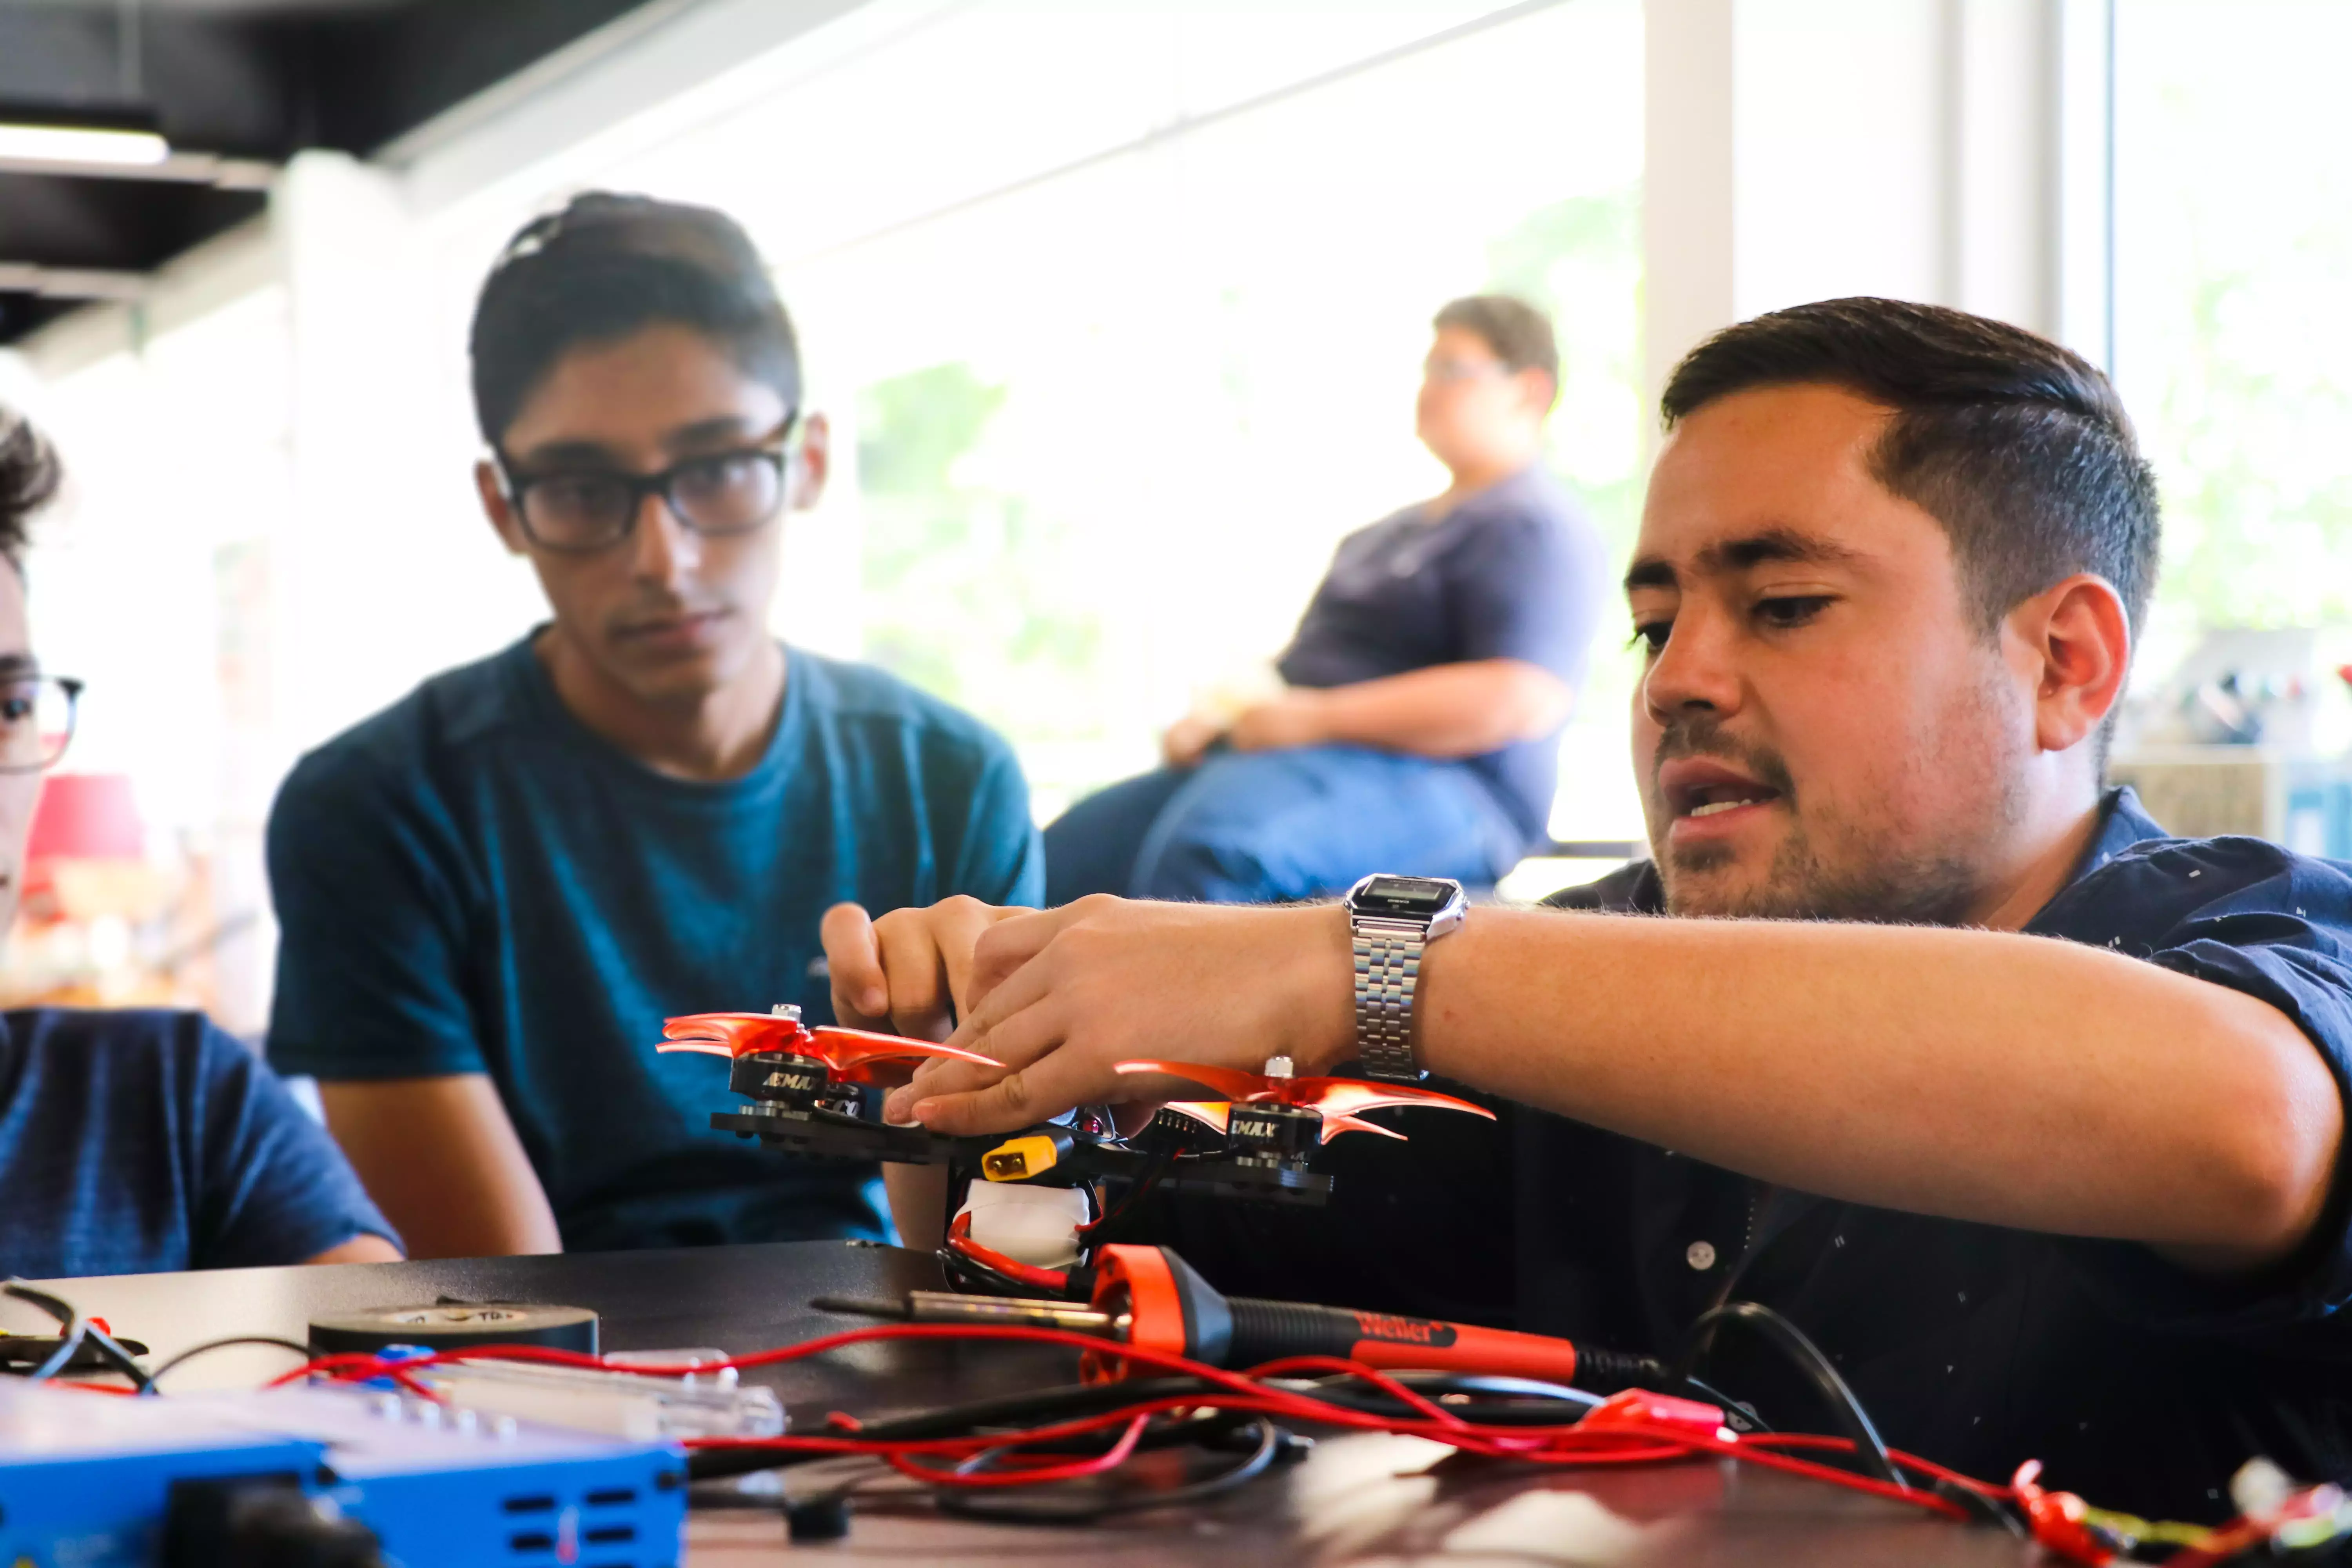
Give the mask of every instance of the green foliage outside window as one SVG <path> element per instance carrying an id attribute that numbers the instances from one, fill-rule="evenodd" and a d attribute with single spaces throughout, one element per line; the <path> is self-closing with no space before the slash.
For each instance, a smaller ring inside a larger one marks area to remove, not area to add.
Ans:
<path id="1" fill-rule="evenodd" d="M 1020 742 L 1060 739 L 1088 731 L 1104 605 L 1071 568 L 1077 544 L 1072 529 L 1022 498 L 967 481 L 958 471 L 1005 403 L 1009 389 L 982 382 L 967 364 L 950 363 L 870 384 L 860 395 L 858 426 L 868 658 L 981 717 Z"/>

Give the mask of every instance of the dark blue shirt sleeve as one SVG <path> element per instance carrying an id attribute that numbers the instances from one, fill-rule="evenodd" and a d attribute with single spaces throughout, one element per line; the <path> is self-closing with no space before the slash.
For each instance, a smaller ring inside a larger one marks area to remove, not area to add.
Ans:
<path id="1" fill-rule="evenodd" d="M 208 1024 L 201 1027 L 198 1070 L 186 1078 L 192 1098 L 183 1125 L 197 1131 L 192 1156 L 197 1167 L 191 1229 L 191 1265 L 196 1268 L 260 1267 L 303 1262 L 366 1233 L 400 1245 L 400 1238 L 372 1201 L 328 1131 L 297 1102 L 283 1082 L 240 1044 Z"/>
<path id="2" fill-rule="evenodd" d="M 2172 971 L 2242 993 L 2276 1009 L 2303 1031 L 2328 1068 L 2343 1103 L 2352 1108 L 2352 866 L 2293 855 L 2259 840 L 2225 838 L 2149 847 L 2085 880 L 2115 879 L 2114 896 L 2129 897 L 2144 910 L 2179 910 L 2168 930 L 2122 933 L 2111 945 Z M 2352 1299 L 2352 1191 L 2346 1156 L 2340 1152 L 2328 1201 L 2312 1236 L 2287 1259 L 2247 1275 L 2215 1277 L 2174 1267 L 2146 1247 L 2120 1242 L 2083 1242 L 2076 1250 L 2090 1286 L 2121 1316 L 2154 1326 L 2197 1332 L 2257 1336 L 2316 1321 Z"/>
<path id="3" fill-rule="evenodd" d="M 1604 559 L 1597 539 L 1580 521 L 1521 510 L 1486 520 L 1444 562 L 1454 625 L 1461 630 L 1461 661 L 1509 658 L 1537 665 L 1573 685 L 1580 682 L 1600 614 Z"/>
<path id="4" fill-rule="evenodd" d="M 271 811 L 267 846 L 270 886 L 282 934 L 268 1053 L 278 1069 L 332 1080 L 357 1080 L 480 1072 L 487 1068 L 464 985 L 466 928 L 463 899 L 444 868 L 456 863 L 455 835 L 437 829 L 426 806 L 350 756 L 308 759 L 289 779 Z"/>

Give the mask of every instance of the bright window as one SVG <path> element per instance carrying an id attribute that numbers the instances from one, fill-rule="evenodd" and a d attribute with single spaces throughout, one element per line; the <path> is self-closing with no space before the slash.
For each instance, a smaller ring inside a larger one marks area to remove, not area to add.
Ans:
<path id="1" fill-rule="evenodd" d="M 1155 734 L 1201 689 L 1243 683 L 1282 646 L 1340 534 L 1444 487 L 1442 473 L 1411 437 L 1411 406 L 1432 312 L 1449 297 L 1494 287 L 1532 295 L 1557 313 L 1566 366 L 1554 458 L 1621 545 L 1628 542 L 1639 445 L 1638 358 L 1641 16 L 1634 0 L 1570 0 L 1496 21 L 1486 5 L 1306 10 L 978 7 L 952 14 L 856 68 L 664 148 L 625 175 L 742 214 L 774 260 L 858 472 L 857 651 L 982 714 L 1019 746 L 1044 812 L 1155 759 Z M 1570 748 L 1561 832 L 1591 837 L 1633 831 L 1622 719 L 1627 664 L 1604 648 Z"/>
<path id="2" fill-rule="evenodd" d="M 2163 482 L 2168 537 L 2158 631 L 2176 647 L 2198 623 L 2282 626 L 2352 619 L 2352 161 L 2344 157 L 2341 63 L 2352 47 L 2352 8 L 2330 0 L 2129 0 L 2116 8 L 2116 374 Z"/>

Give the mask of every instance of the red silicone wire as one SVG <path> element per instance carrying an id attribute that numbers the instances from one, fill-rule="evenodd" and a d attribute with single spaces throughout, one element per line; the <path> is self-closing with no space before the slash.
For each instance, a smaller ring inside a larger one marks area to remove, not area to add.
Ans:
<path id="1" fill-rule="evenodd" d="M 1021 1262 L 974 1241 L 969 1237 L 969 1215 L 960 1215 L 950 1226 L 945 1243 L 950 1249 L 1024 1285 L 1047 1290 L 1058 1298 L 1067 1287 L 1066 1274 Z"/>
<path id="2" fill-rule="evenodd" d="M 972 1488 L 999 1488 L 1056 1483 L 1091 1478 L 1115 1469 L 1131 1457 L 1150 1419 L 1149 1414 L 1131 1415 L 1122 1436 L 1103 1455 L 1069 1463 L 1047 1464 L 1004 1473 L 941 1471 L 920 1464 L 900 1453 L 885 1453 L 885 1460 L 902 1474 L 930 1484 Z M 1006 1447 L 1000 1441 L 992 1447 Z"/>
<path id="3" fill-rule="evenodd" d="M 1329 1426 L 1427 1437 L 1474 1453 L 1561 1465 L 1624 1464 L 1717 1454 L 1958 1517 L 1958 1506 L 1924 1490 L 1909 1490 L 1776 1450 L 1800 1447 L 1851 1452 L 1845 1440 L 1782 1436 L 1777 1444 L 1622 1422 L 1603 1432 L 1559 1427 L 1483 1427 L 1441 1408 L 1410 1420 L 1367 1415 L 1256 1382 L 1249 1376 L 1145 1347 L 1112 1344 L 1068 1331 L 1006 1325 L 878 1324 L 699 1365 L 606 1367 L 599 1357 L 543 1347 L 509 1346 L 440 1352 L 393 1364 L 353 1354 L 324 1358 L 272 1381 L 274 1385 L 318 1373 L 346 1379 L 420 1372 L 439 1363 L 474 1359 L 514 1360 L 670 1377 L 785 1363 L 853 1345 L 898 1340 L 993 1341 L 1055 1345 L 1200 1379 L 1212 1386 L 1209 1392 L 1147 1402 L 1087 1417 L 1021 1431 L 918 1441 L 887 1441 L 814 1435 L 690 1440 L 689 1447 L 903 1457 L 922 1454 L 961 1458 L 992 1448 L 1017 1448 L 1096 1432 L 1167 1409 L 1215 1409 L 1277 1416 Z M 1299 1358 L 1270 1366 L 1339 1371 L 1412 1403 L 1427 1404 L 1376 1368 L 1326 1358 Z M 995 1484 L 1042 1484 L 1055 1472 L 1049 1467 L 990 1479 Z M 1925 1461 L 1915 1461 L 1923 1474 L 1949 1474 Z M 2006 1489 L 1962 1480 L 1990 1496 Z"/>

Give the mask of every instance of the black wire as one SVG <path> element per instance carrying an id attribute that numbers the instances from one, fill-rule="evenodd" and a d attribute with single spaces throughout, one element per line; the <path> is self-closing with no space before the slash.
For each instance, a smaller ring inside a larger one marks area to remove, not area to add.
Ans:
<path id="1" fill-rule="evenodd" d="M 1025 1488 L 1013 1499 L 974 1494 L 950 1485 L 934 1488 L 936 1504 L 943 1513 L 998 1522 L 1085 1524 L 1123 1513 L 1195 1504 L 1229 1492 L 1256 1479 L 1273 1465 L 1282 1447 L 1284 1430 L 1269 1418 L 1259 1415 L 1247 1422 L 1259 1435 L 1252 1450 L 1232 1467 L 1202 1479 L 1170 1489 L 1138 1489 L 1108 1494 L 1085 1486 Z M 1003 1450 L 987 1449 L 956 1466 L 957 1475 L 977 1474 L 991 1468 Z"/>
<path id="2" fill-rule="evenodd" d="M 1177 1156 L 1177 1150 L 1171 1148 L 1156 1155 L 1118 1205 L 1081 1230 L 1082 1244 L 1088 1248 L 1103 1244 L 1117 1223 L 1127 1217 L 1157 1185 L 1172 1166 Z"/>
<path id="3" fill-rule="evenodd" d="M 1820 1392 L 1869 1472 L 1901 1489 L 1910 1490 L 1908 1482 L 1893 1459 L 1869 1415 L 1829 1359 L 1793 1322 L 1769 1308 L 1755 1302 L 1730 1302 L 1708 1310 L 1694 1321 L 1671 1372 L 1674 1386 L 1681 1386 L 1711 1347 L 1718 1326 L 1727 1322 L 1743 1324 L 1780 1352 Z"/>
<path id="4" fill-rule="evenodd" d="M 141 1394 L 148 1391 L 152 1384 L 148 1374 L 116 1340 L 84 1319 L 79 1310 L 60 1298 L 39 1290 L 20 1279 L 12 1279 L 0 1285 L 0 1293 L 32 1303 L 57 1320 L 64 1331 L 58 1349 L 25 1377 L 29 1383 L 47 1380 L 69 1364 L 85 1341 L 95 1346 L 105 1364 L 129 1377 Z"/>
<path id="5" fill-rule="evenodd" d="M 1472 1421 L 1500 1426 L 1555 1426 L 1570 1424 L 1603 1402 L 1600 1395 L 1563 1385 L 1512 1377 L 1399 1372 L 1388 1375 L 1432 1401 L 1466 1395 L 1444 1405 L 1448 1413 Z M 1416 1419 L 1424 1413 L 1372 1385 L 1342 1376 L 1317 1380 L 1308 1396 L 1345 1410 L 1381 1417 Z M 1573 1414 L 1563 1413 L 1561 1405 L 1571 1406 Z"/>
<path id="6" fill-rule="evenodd" d="M 1222 1392 L 1204 1380 L 1182 1374 L 1055 1387 L 941 1407 L 866 1424 L 844 1434 L 879 1442 L 924 1440 L 1043 1425 L 1155 1400 Z M 1433 1400 L 1454 1393 L 1474 1395 L 1474 1404 L 1448 1408 L 1469 1418 L 1528 1425 L 1556 1424 L 1559 1412 L 1542 1406 L 1567 1402 L 1581 1411 L 1600 1403 L 1599 1396 L 1563 1385 L 1501 1376 L 1405 1371 L 1389 1374 L 1404 1385 Z M 837 1458 L 829 1454 L 793 1452 L 748 1446 L 693 1449 L 688 1454 L 688 1473 L 692 1479 L 718 1479 Z M 1341 1409 L 1376 1415 L 1419 1415 L 1395 1398 L 1341 1373 L 1326 1377 L 1278 1381 Z"/>
<path id="7" fill-rule="evenodd" d="M 1742 1433 L 1771 1434 L 1776 1430 L 1759 1415 L 1752 1405 L 1733 1399 L 1709 1384 L 1695 1376 L 1685 1374 L 1678 1386 L 1696 1394 L 1705 1401 L 1723 1408 L 1727 1414 L 1727 1424 Z"/>
<path id="8" fill-rule="evenodd" d="M 315 1352 L 306 1344 L 282 1337 L 264 1335 L 240 1335 L 222 1338 L 200 1343 L 171 1356 L 147 1373 L 148 1385 L 141 1392 L 151 1394 L 161 1393 L 155 1385 L 163 1375 L 185 1363 L 221 1349 L 247 1345 L 258 1345 L 280 1347 L 299 1354 L 308 1362 Z"/>
<path id="9" fill-rule="evenodd" d="M 70 1320 L 57 1349 L 33 1370 L 24 1374 L 27 1383 L 37 1383 L 47 1380 L 70 1363 L 85 1340 L 88 1331 L 87 1325 L 77 1318 Z"/>
<path id="10" fill-rule="evenodd" d="M 951 1248 L 942 1247 L 936 1255 L 949 1274 L 951 1284 L 963 1280 L 978 1282 L 988 1287 L 988 1290 L 970 1293 L 983 1294 L 999 1294 L 1034 1299 L 1045 1287 L 1022 1281 Z"/>
<path id="11" fill-rule="evenodd" d="M 60 1299 L 26 1285 L 21 1279 L 11 1279 L 0 1290 L 11 1297 L 30 1302 L 55 1318 L 63 1329 L 58 1348 L 25 1376 L 27 1382 L 36 1383 L 47 1380 L 68 1363 L 83 1342 L 89 1330 L 78 1310 Z"/>

